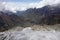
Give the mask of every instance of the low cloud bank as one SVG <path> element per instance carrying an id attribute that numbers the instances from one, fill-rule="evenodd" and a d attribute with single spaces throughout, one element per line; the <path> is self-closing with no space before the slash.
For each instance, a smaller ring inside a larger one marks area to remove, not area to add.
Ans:
<path id="1" fill-rule="evenodd" d="M 56 6 L 58 4 L 60 4 L 60 0 L 41 0 L 43 1 L 32 3 L 28 3 L 16 2 L 0 2 L 0 10 L 8 10 L 16 12 L 14 11 L 19 10 L 21 10 L 19 11 L 25 10 L 29 8 L 40 8 L 47 5 L 51 5 Z"/>

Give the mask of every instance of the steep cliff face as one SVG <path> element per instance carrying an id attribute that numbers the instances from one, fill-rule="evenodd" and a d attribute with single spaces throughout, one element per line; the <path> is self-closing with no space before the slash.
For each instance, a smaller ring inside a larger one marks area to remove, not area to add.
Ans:
<path id="1" fill-rule="evenodd" d="M 15 26 L 16 26 L 21 23 L 21 19 L 20 21 L 21 18 L 14 14 L 8 15 L 4 14 L 6 13 L 1 12 L 0 15 L 0 31 L 4 31 L 9 29 Z"/>

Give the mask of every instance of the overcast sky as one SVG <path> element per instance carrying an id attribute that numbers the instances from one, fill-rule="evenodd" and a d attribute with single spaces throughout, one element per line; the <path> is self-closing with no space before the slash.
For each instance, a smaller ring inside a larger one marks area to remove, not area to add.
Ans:
<path id="1" fill-rule="evenodd" d="M 0 0 L 0 9 L 6 8 L 4 9 L 14 11 L 19 10 L 21 10 L 19 11 L 25 10 L 29 8 L 36 8 L 34 7 L 39 8 L 40 8 L 46 5 L 52 5 L 60 3 L 60 0 Z"/>

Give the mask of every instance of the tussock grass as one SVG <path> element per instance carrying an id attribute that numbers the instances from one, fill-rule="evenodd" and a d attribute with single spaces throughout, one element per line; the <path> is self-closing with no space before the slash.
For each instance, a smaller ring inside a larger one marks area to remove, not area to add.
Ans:
<path id="1" fill-rule="evenodd" d="M 38 25 L 34 25 L 30 27 L 34 30 L 39 30 L 37 31 L 42 30 L 46 31 L 47 30 L 48 31 L 53 30 L 60 31 L 60 24 L 55 24 L 57 25 L 42 25 L 44 26 Z"/>

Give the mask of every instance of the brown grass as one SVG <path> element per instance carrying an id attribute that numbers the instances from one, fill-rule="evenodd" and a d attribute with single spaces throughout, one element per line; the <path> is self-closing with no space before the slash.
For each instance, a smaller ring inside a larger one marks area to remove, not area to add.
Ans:
<path id="1" fill-rule="evenodd" d="M 42 25 L 44 26 L 38 25 L 34 25 L 30 27 L 34 30 L 45 30 L 43 31 L 47 30 L 48 31 L 53 30 L 60 31 L 60 24 L 55 24 L 57 25 Z"/>

